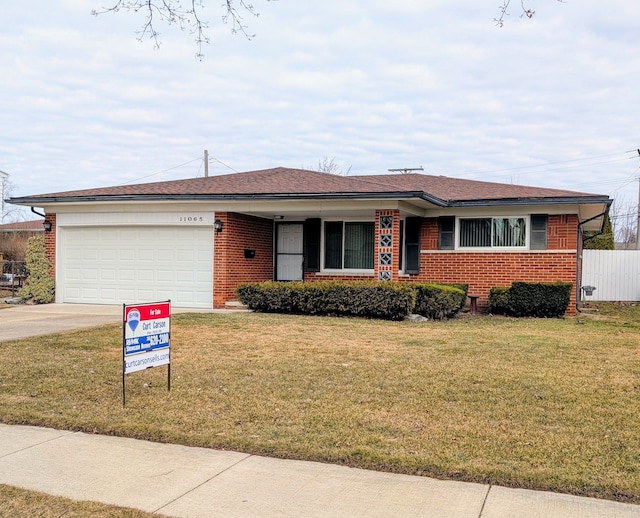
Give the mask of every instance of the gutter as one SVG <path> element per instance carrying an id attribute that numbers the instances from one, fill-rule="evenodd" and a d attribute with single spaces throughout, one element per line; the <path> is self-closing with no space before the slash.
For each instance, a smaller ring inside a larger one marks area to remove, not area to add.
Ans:
<path id="1" fill-rule="evenodd" d="M 10 203 L 21 205 L 46 205 L 56 203 L 108 202 L 181 201 L 251 201 L 255 200 L 268 201 L 301 200 L 356 200 L 379 199 L 421 199 L 441 207 L 448 206 L 447 202 L 438 198 L 428 195 L 421 191 L 401 191 L 403 192 L 361 193 L 326 193 L 266 194 L 185 194 L 107 195 L 33 197 L 11 198 Z"/>
<path id="2" fill-rule="evenodd" d="M 556 205 L 606 203 L 610 201 L 608 197 L 594 196 L 547 198 L 527 198 L 460 200 L 445 200 L 431 195 L 422 191 L 399 191 L 395 192 L 351 193 L 330 193 L 230 194 L 137 194 L 68 196 L 32 197 L 10 198 L 8 202 L 19 205 L 39 205 L 57 203 L 160 201 L 250 201 L 254 200 L 273 201 L 322 199 L 329 200 L 401 199 L 420 199 L 443 208 L 537 205 Z"/>
<path id="3" fill-rule="evenodd" d="M 610 202 L 608 196 L 582 196 L 578 197 L 525 198 L 514 198 L 486 200 L 473 200 L 449 201 L 447 207 L 470 207 L 493 206 L 508 206 L 531 205 L 557 205 L 578 204 L 583 205 L 585 204 L 606 203 Z"/>

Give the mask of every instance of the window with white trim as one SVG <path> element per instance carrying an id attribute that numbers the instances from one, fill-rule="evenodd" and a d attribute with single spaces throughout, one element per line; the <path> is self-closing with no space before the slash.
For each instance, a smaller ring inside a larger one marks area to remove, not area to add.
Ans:
<path id="1" fill-rule="evenodd" d="M 326 221 L 324 225 L 324 269 L 335 269 L 374 270 L 374 250 L 375 228 L 374 222 L 360 222 Z"/>
<path id="2" fill-rule="evenodd" d="M 458 222 L 458 248 L 525 248 L 527 245 L 527 218 L 521 217 L 488 217 L 486 218 L 460 218 Z"/>
<path id="3" fill-rule="evenodd" d="M 518 249 L 543 250 L 547 249 L 548 215 L 544 214 L 532 214 L 527 216 L 499 217 L 479 217 L 475 218 L 448 216 L 442 216 L 438 218 L 438 250 L 501 249 Z"/>

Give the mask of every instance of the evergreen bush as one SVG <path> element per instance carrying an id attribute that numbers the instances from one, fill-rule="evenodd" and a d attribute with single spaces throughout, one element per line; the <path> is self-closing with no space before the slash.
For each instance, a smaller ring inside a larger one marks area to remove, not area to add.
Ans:
<path id="1" fill-rule="evenodd" d="M 554 283 L 532 283 L 515 281 L 510 288 L 498 287 L 492 288 L 489 295 L 489 308 L 492 313 L 521 317 L 559 318 L 564 315 L 569 305 L 573 284 L 560 282 Z"/>
<path id="2" fill-rule="evenodd" d="M 490 291 L 488 299 L 489 312 L 493 314 L 506 314 L 508 306 L 509 300 L 509 287 L 493 287 Z"/>
<path id="3" fill-rule="evenodd" d="M 411 286 L 403 283 L 320 281 L 307 283 L 299 282 L 274 282 L 252 283 L 240 285 L 236 291 L 240 301 L 252 310 L 264 312 L 278 312 L 317 315 L 344 315 L 397 320 L 402 319 L 410 313 L 415 303 L 415 292 Z"/>
<path id="4" fill-rule="evenodd" d="M 459 310 L 463 307 L 466 301 L 466 290 L 459 287 L 439 284 L 413 284 L 416 294 L 416 303 L 413 312 L 428 318 L 437 320 L 445 318 L 450 318 L 456 315 Z"/>
<path id="5" fill-rule="evenodd" d="M 18 295 L 22 300 L 31 301 L 38 304 L 50 303 L 54 300 L 55 281 L 50 276 L 50 263 L 46 254 L 45 240 L 44 236 L 35 236 L 28 239 L 26 257 L 27 278 L 23 287 L 19 290 Z"/>
<path id="6" fill-rule="evenodd" d="M 436 319 L 452 317 L 463 307 L 466 299 L 466 284 L 459 287 L 435 284 L 417 284 L 401 282 L 326 281 L 310 282 L 270 282 L 241 284 L 236 291 L 240 301 L 254 311 L 319 315 L 336 315 L 399 320 L 414 312 L 429 318 Z"/>

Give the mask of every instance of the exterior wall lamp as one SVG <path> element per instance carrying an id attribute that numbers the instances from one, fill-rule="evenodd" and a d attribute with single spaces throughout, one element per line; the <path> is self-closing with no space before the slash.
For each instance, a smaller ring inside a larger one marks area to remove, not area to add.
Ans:
<path id="1" fill-rule="evenodd" d="M 223 223 L 222 220 L 218 219 L 217 218 L 214 222 L 214 229 L 216 233 L 220 233 L 221 232 L 223 227 Z"/>
<path id="2" fill-rule="evenodd" d="M 43 222 L 43 225 L 45 232 L 50 232 L 52 229 L 52 225 L 51 221 L 45 219 Z"/>

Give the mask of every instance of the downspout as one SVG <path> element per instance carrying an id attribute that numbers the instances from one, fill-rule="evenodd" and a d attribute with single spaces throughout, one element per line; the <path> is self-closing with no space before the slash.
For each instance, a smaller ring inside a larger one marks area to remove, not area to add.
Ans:
<path id="1" fill-rule="evenodd" d="M 576 310 L 579 314 L 581 311 L 580 307 L 581 291 L 581 285 L 582 247 L 583 243 L 581 237 L 582 239 L 582 233 L 581 228 L 582 223 L 579 223 L 577 228 L 576 249 L 576 302 L 575 304 Z"/>
<path id="2" fill-rule="evenodd" d="M 30 206 L 31 212 L 44 218 L 46 218 L 46 215 L 39 212 L 35 210 L 36 209 L 32 206 L 31 208 Z"/>
<path id="3" fill-rule="evenodd" d="M 581 293 L 582 247 L 583 247 L 582 232 L 581 226 L 585 224 L 608 214 L 608 206 L 606 211 L 579 223 L 577 229 L 576 271 L 576 309 L 579 314 L 581 312 L 580 305 Z M 593 236 L 594 237 L 602 234 L 604 232 L 600 231 L 599 233 Z"/>

